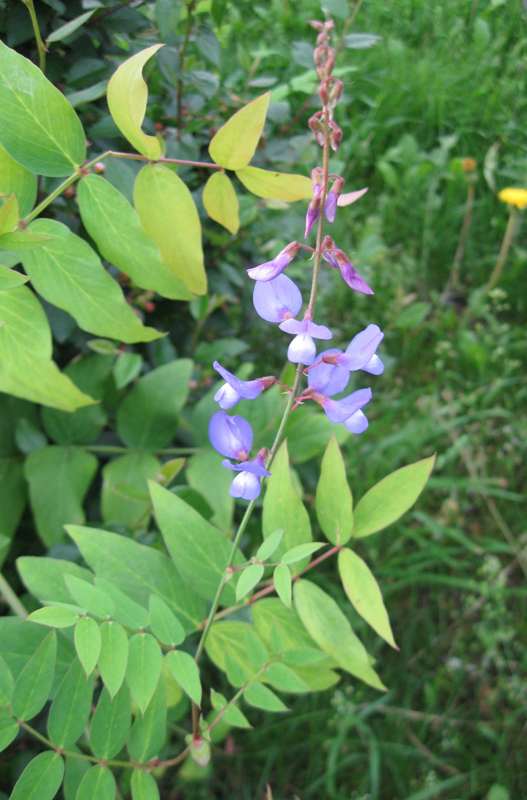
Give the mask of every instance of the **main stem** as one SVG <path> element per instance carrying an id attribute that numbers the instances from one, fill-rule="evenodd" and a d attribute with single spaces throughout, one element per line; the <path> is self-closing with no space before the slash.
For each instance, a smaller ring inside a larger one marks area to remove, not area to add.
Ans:
<path id="1" fill-rule="evenodd" d="M 42 72 L 45 73 L 46 51 L 41 36 L 34 6 L 33 0 L 21 0 L 27 8 L 29 12 L 34 33 L 39 55 L 39 65 Z"/>

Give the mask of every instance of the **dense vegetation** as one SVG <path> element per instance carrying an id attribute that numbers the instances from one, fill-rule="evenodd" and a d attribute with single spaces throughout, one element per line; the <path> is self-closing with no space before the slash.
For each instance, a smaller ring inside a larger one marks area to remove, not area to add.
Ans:
<path id="1" fill-rule="evenodd" d="M 261 798 L 270 783 L 274 797 L 427 800 L 432 798 L 504 800 L 521 797 L 525 783 L 527 534 L 524 521 L 527 435 L 526 374 L 527 251 L 520 217 L 498 286 L 486 290 L 507 227 L 508 209 L 496 196 L 506 186 L 523 187 L 527 179 L 526 76 L 527 21 L 520 0 L 402 0 L 398 2 L 327 0 L 342 43 L 337 62 L 346 88 L 338 116 L 345 136 L 331 168 L 346 178 L 346 190 L 370 187 L 362 199 L 337 217 L 333 235 L 375 291 L 375 311 L 362 295 L 350 295 L 327 269 L 320 282 L 320 313 L 345 342 L 372 321 L 386 331 L 381 353 L 387 369 L 377 384 L 367 433 L 342 442 L 350 483 L 357 497 L 392 470 L 437 452 L 436 468 L 418 505 L 387 532 L 361 541 L 356 548 L 379 578 L 400 652 L 391 651 L 353 611 L 353 625 L 372 654 L 389 692 L 382 696 L 349 676 L 323 693 L 293 697 L 290 716 L 262 715 L 254 731 L 229 730 L 217 743 L 212 764 L 200 769 L 189 760 L 178 773 L 157 774 L 163 799 Z M 205 171 L 188 166 L 178 172 L 192 190 L 202 218 L 209 294 L 189 304 L 163 299 L 134 287 L 120 275 L 127 297 L 150 327 L 170 332 L 169 337 L 120 350 L 80 329 L 66 312 L 45 303 L 54 339 L 54 359 L 86 392 L 98 392 L 99 405 L 77 418 L 89 437 L 82 441 L 63 413 L 0 394 L 2 457 L 26 464 L 30 503 L 25 504 L 25 481 L 1 487 L 3 573 L 29 610 L 37 605 L 22 584 L 14 562 L 19 556 L 44 554 L 76 561 L 79 554 L 62 536 L 62 524 L 84 520 L 161 548 L 160 537 L 151 525 L 146 483 L 169 457 L 184 455 L 205 444 L 215 357 L 229 369 L 256 375 L 282 372 L 286 337 L 265 336 L 253 308 L 245 269 L 266 260 L 302 233 L 306 204 L 257 199 L 238 183 L 241 228 L 234 236 L 208 218 L 200 201 Z M 99 152 L 130 149 L 107 112 L 106 83 L 118 64 L 131 54 L 162 40 L 168 45 L 144 72 L 150 87 L 145 131 L 162 134 L 168 157 L 208 161 L 206 146 L 219 125 L 239 107 L 271 88 L 273 92 L 263 139 L 252 164 L 308 176 L 318 154 L 306 123 L 318 101 L 311 69 L 313 35 L 306 21 L 322 14 L 316 0 L 284 0 L 258 4 L 239 0 L 188 3 L 43 0 L 34 4 L 44 40 L 63 23 L 95 8 L 82 29 L 48 46 L 46 74 L 74 103 L 90 140 L 90 159 Z M 141 429 L 141 406 L 125 422 L 116 410 L 138 376 L 177 358 L 194 358 L 190 399 L 182 412 L 175 439 L 131 464 L 122 460 L 128 441 Z M 37 472 L 38 452 L 49 442 L 76 442 L 98 456 L 87 498 L 80 489 L 65 512 L 55 500 L 64 493 L 64 473 L 49 472 L 43 485 Z M 330 435 L 326 427 L 309 434 L 311 419 L 301 408 L 290 432 L 292 462 L 304 488 L 304 499 L 312 516 L 319 463 Z M 238 516 L 222 485 L 219 497 L 203 498 L 211 480 L 200 462 L 191 460 L 176 478 L 178 494 L 207 518 L 221 518 L 228 530 Z M 39 63 L 29 12 L 19 0 L 0 0 L 0 35 L 8 46 Z M 1 754 L 0 781 L 6 796 L 38 746 L 28 737 Z M 74 190 L 67 190 L 45 212 L 90 241 L 80 219 Z M 104 176 L 129 198 L 140 164 L 108 158 Z M 317 582 L 344 607 L 345 597 L 330 561 Z M 302 262 L 288 273 L 307 290 Z M 45 177 L 38 188 L 43 198 L 60 180 Z M 258 541 L 258 514 L 248 528 L 248 541 Z M 175 730 L 188 712 L 173 715 Z"/>

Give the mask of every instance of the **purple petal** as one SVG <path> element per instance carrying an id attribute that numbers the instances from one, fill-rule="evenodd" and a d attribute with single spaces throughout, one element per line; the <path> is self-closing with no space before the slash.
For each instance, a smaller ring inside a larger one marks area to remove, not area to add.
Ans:
<path id="1" fill-rule="evenodd" d="M 209 425 L 209 438 L 213 447 L 224 456 L 240 460 L 246 457 L 251 448 L 253 440 L 253 433 L 251 425 L 246 420 L 239 416 L 229 416 L 223 410 L 212 415 Z"/>
<path id="2" fill-rule="evenodd" d="M 316 223 L 320 215 L 320 206 L 315 210 L 311 209 L 311 203 L 308 207 L 306 216 L 305 237 L 306 239 L 314 224 Z"/>
<path id="3" fill-rule="evenodd" d="M 356 291 L 366 294 L 373 295 L 374 293 L 366 283 L 359 275 L 350 262 L 343 264 L 340 269 L 343 277 L 348 286 Z"/>
<path id="4" fill-rule="evenodd" d="M 372 395 L 370 387 L 355 392 L 343 399 L 338 401 L 328 399 L 322 402 L 323 407 L 330 421 L 335 424 L 343 422 L 348 419 L 361 408 L 368 403 Z"/>
<path id="5" fill-rule="evenodd" d="M 288 349 L 288 360 L 292 363 L 300 363 L 307 366 L 313 363 L 316 353 L 316 346 L 311 336 L 307 333 L 301 333 L 294 338 L 291 342 Z"/>
<path id="6" fill-rule="evenodd" d="M 224 368 L 216 361 L 213 364 L 214 369 L 226 380 L 228 385 L 244 399 L 255 399 L 264 390 L 264 384 L 258 379 L 250 381 L 243 381 L 239 379 Z"/>
<path id="7" fill-rule="evenodd" d="M 307 323 L 306 330 L 307 333 L 314 338 L 319 339 L 327 340 L 332 338 L 332 334 L 330 330 L 325 326 L 318 325 L 314 323 L 310 320 L 306 320 Z"/>
<path id="8" fill-rule="evenodd" d="M 267 321 L 277 323 L 284 320 L 286 313 L 296 316 L 302 305 L 302 297 L 299 289 L 291 279 L 282 274 L 267 282 L 257 281 L 254 288 L 253 303 L 256 311 L 261 318 Z"/>
<path id="9" fill-rule="evenodd" d="M 283 331 L 294 335 L 304 333 L 307 331 L 307 320 L 297 320 L 292 318 L 288 318 L 279 325 L 279 328 Z"/>
<path id="10" fill-rule="evenodd" d="M 361 410 L 358 410 L 342 424 L 351 432 L 355 434 L 359 434 L 365 431 L 368 427 L 369 423 L 367 418 Z"/>
<path id="11" fill-rule="evenodd" d="M 223 460 L 222 465 L 227 468 L 239 472 L 244 471 L 262 477 L 270 477 L 271 473 L 265 468 L 265 463 L 262 456 L 257 456 L 255 459 L 236 464 L 233 464 L 226 459 Z"/>
<path id="12" fill-rule="evenodd" d="M 340 365 L 351 371 L 362 369 L 368 364 L 374 355 L 378 346 L 382 340 L 384 335 L 378 326 L 374 324 L 370 324 L 362 331 L 355 336 L 347 348 L 344 354 L 339 357 L 338 361 Z"/>
<path id="13" fill-rule="evenodd" d="M 345 389 L 349 381 L 350 375 L 349 371 L 342 367 L 329 364 L 323 362 L 311 369 L 308 373 L 308 383 L 309 387 L 326 396 L 330 397 L 339 393 Z M 336 349 L 330 349 L 323 352 L 318 355 L 319 359 L 326 355 L 339 354 L 343 351 Z"/>
<path id="14" fill-rule="evenodd" d="M 339 265 L 335 255 L 335 253 L 330 251 L 323 254 L 323 258 L 335 269 L 339 269 Z"/>
<path id="15" fill-rule="evenodd" d="M 384 370 L 384 365 L 380 358 L 376 355 L 373 355 L 369 362 L 361 368 L 365 371 L 371 374 L 378 375 L 382 374 Z"/>
<path id="16" fill-rule="evenodd" d="M 330 192 L 326 197 L 324 213 L 326 218 L 329 223 L 333 223 L 335 221 L 337 206 L 337 201 L 338 199 L 336 193 Z"/>
<path id="17" fill-rule="evenodd" d="M 260 495 L 261 489 L 261 478 L 246 471 L 242 471 L 235 477 L 230 486 L 229 493 L 232 497 L 248 500 L 255 500 Z"/>
<path id="18" fill-rule="evenodd" d="M 218 403 L 221 409 L 229 409 L 236 405 L 243 397 L 233 388 L 228 384 L 223 384 L 214 396 L 214 400 Z"/>
<path id="19" fill-rule="evenodd" d="M 343 207 L 352 204 L 365 194 L 368 190 L 368 187 L 357 191 L 341 194 L 337 202 L 339 207 Z"/>
<path id="20" fill-rule="evenodd" d="M 247 270 L 248 275 L 254 280 L 261 281 L 268 281 L 273 279 L 280 275 L 290 262 L 292 258 L 289 254 L 282 251 L 271 261 Z"/>

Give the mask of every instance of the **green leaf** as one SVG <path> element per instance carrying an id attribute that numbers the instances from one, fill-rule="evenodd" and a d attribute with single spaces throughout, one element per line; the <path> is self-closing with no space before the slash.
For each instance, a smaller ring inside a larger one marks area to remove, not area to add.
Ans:
<path id="1" fill-rule="evenodd" d="M 139 452 L 132 452 L 114 459 L 105 464 L 102 471 L 103 479 L 101 502 L 102 518 L 104 522 L 119 522 L 132 530 L 141 524 L 147 527 L 150 519 L 151 505 L 148 494 L 144 500 L 138 495 L 133 498 L 131 491 L 148 493 L 147 479 L 154 479 L 161 469 L 161 462 L 151 454 Z M 131 490 L 127 493 L 123 492 L 123 486 Z"/>
<path id="2" fill-rule="evenodd" d="M 114 697 L 122 685 L 125 677 L 128 659 L 128 637 L 121 625 L 115 622 L 104 622 L 101 626 L 101 650 L 98 661 L 98 665 L 103 681 L 111 696 Z"/>
<path id="3" fill-rule="evenodd" d="M 248 165 L 254 154 L 264 127 L 266 115 L 270 100 L 270 91 L 245 106 L 233 115 L 218 131 L 209 144 L 209 152 L 213 161 L 226 169 L 239 170 Z"/>
<path id="4" fill-rule="evenodd" d="M 93 580 L 92 573 L 73 562 L 60 559 L 26 556 L 17 559 L 17 567 L 22 580 L 29 591 L 40 601 L 57 601 L 67 603 L 71 602 L 71 597 L 64 582 L 64 575 L 73 575 L 83 580 Z"/>
<path id="5" fill-rule="evenodd" d="M 283 658 L 284 663 L 293 666 L 304 666 L 316 664 L 325 659 L 327 659 L 327 655 L 323 651 L 308 647 L 301 647 L 288 650 L 284 653 Z"/>
<path id="6" fill-rule="evenodd" d="M 221 621 L 214 623 L 211 627 L 205 646 L 208 656 L 219 669 L 227 672 L 227 662 L 229 662 L 230 672 L 233 672 L 233 661 L 237 662 L 243 673 L 242 684 L 247 678 L 251 678 L 257 673 L 257 668 L 247 649 L 247 629 L 252 628 L 248 623 L 236 621 Z"/>
<path id="7" fill-rule="evenodd" d="M 93 678 L 87 678 L 84 669 L 79 660 L 75 659 L 66 674 L 56 694 L 50 709 L 48 721 L 48 734 L 51 741 L 58 747 L 67 748 L 78 740 L 84 731 L 90 713 L 94 684 Z"/>
<path id="8" fill-rule="evenodd" d="M 0 391 L 30 400 L 34 402 L 53 406 L 70 412 L 81 406 L 93 403 L 92 399 L 82 392 L 65 376 L 60 372 L 55 363 L 51 361 L 52 347 L 51 331 L 44 311 L 33 293 L 26 286 L 19 286 L 6 293 L 0 292 L 0 319 L 6 323 L 0 330 Z"/>
<path id="9" fill-rule="evenodd" d="M 17 271 L 0 265 L 0 291 L 3 291 L 15 288 L 26 283 L 29 279 L 29 277 L 24 275 Z"/>
<path id="10" fill-rule="evenodd" d="M 14 684 L 12 673 L 4 659 L 0 655 L 0 708 L 10 704 L 13 692 Z"/>
<path id="11" fill-rule="evenodd" d="M 100 587 L 95 587 L 93 584 L 71 575 L 66 575 L 64 579 L 69 592 L 76 602 L 94 616 L 99 617 L 104 619 L 112 616 L 115 610 L 115 605 L 111 599 Z"/>
<path id="12" fill-rule="evenodd" d="M 54 679 L 57 648 L 57 639 L 55 631 L 51 631 L 42 642 L 35 653 L 29 660 L 19 675 L 14 687 L 12 699 L 12 707 L 13 713 L 18 719 L 29 720 L 36 716 L 44 706 L 49 696 Z"/>
<path id="13" fill-rule="evenodd" d="M 137 213 L 122 193 L 101 177 L 93 174 L 84 177 L 78 187 L 79 208 L 84 225 L 104 258 L 114 264 L 140 287 L 154 291 L 167 298 L 187 300 L 192 299 L 193 295 L 179 279 L 163 265 L 158 247 L 141 226 Z"/>
<path id="14" fill-rule="evenodd" d="M 281 560 L 283 564 L 291 564 L 299 561 L 317 551 L 323 547 L 328 546 L 322 542 L 312 542 L 307 544 L 298 545 L 289 550 L 283 555 Z"/>
<path id="15" fill-rule="evenodd" d="M 166 693 L 164 679 L 161 677 L 154 695 L 144 715 L 136 718 L 127 743 L 128 752 L 132 758 L 139 762 L 144 763 L 157 756 L 165 741 L 166 735 L 166 716 L 167 710 Z"/>
<path id="16" fill-rule="evenodd" d="M 31 211 L 35 203 L 37 194 L 37 180 L 36 175 L 27 170 L 11 157 L 4 148 L 0 144 L 0 198 L 11 195 L 14 191 L 18 200 L 20 216 L 24 217 Z"/>
<path id="17" fill-rule="evenodd" d="M 0 458 L 0 507 L 2 511 L 0 518 L 0 542 L 0 566 L 2 565 L 9 550 L 11 540 L 18 527 L 27 500 L 27 488 L 23 473 L 23 464 L 11 457 Z"/>
<path id="18" fill-rule="evenodd" d="M 232 479 L 232 475 L 226 470 L 221 467 L 222 457 L 215 451 L 209 448 L 203 448 L 188 460 L 185 472 L 188 484 L 206 498 L 207 502 L 214 511 L 210 521 L 223 532 L 227 532 L 231 529 L 234 511 L 234 500 L 229 494 L 229 490 Z"/>
<path id="19" fill-rule="evenodd" d="M 35 450 L 29 454 L 25 462 L 25 473 L 29 486 L 30 501 L 38 533 L 48 548 L 65 539 L 64 523 L 71 522 L 82 524 L 85 520 L 83 501 L 98 469 L 98 459 L 92 454 L 79 448 L 64 447 L 55 445 Z"/>
<path id="20" fill-rule="evenodd" d="M 40 219 L 30 224 L 30 232 L 50 236 L 53 240 L 37 250 L 26 253 L 23 260 L 24 269 L 31 277 L 34 287 L 46 300 L 71 314 L 82 329 L 100 336 L 106 336 L 127 343 L 149 341 L 159 338 L 163 335 L 152 328 L 144 327 L 132 309 L 126 302 L 120 287 L 103 267 L 97 254 L 86 241 L 75 235 L 63 224 L 54 220 Z"/>
<path id="21" fill-rule="evenodd" d="M 313 187 L 310 179 L 302 175 L 281 173 L 247 166 L 240 170 L 236 170 L 236 175 L 245 187 L 255 195 L 268 199 L 276 199 L 288 202 L 293 202 L 303 199 L 312 199 L 313 193 Z"/>
<path id="22" fill-rule="evenodd" d="M 338 558 L 338 567 L 344 590 L 355 609 L 378 634 L 394 648 L 398 649 L 395 643 L 388 616 L 378 583 L 365 562 L 351 550 L 346 548 L 340 551 Z"/>
<path id="23" fill-rule="evenodd" d="M 230 704 L 223 715 L 223 721 L 229 725 L 235 727 L 251 729 L 253 727 L 242 712 L 236 705 Z"/>
<path id="24" fill-rule="evenodd" d="M 236 588 L 236 602 L 238 602 L 246 596 L 256 585 L 262 578 L 265 566 L 254 564 L 247 567 L 240 573 Z"/>
<path id="25" fill-rule="evenodd" d="M 26 767 L 14 787 L 10 800 L 53 800 L 62 783 L 64 772 L 64 762 L 61 756 L 54 752 L 49 751 L 38 754 Z"/>
<path id="26" fill-rule="evenodd" d="M 93 718 L 90 730 L 90 743 L 94 754 L 97 758 L 111 759 L 119 753 L 126 743 L 131 728 L 132 718 L 130 692 L 127 685 L 123 684 L 113 699 L 105 687 L 101 693 Z"/>
<path id="27" fill-rule="evenodd" d="M 202 200 L 205 209 L 211 218 L 227 229 L 230 233 L 235 234 L 238 232 L 240 224 L 239 215 L 239 206 L 238 199 L 231 181 L 227 175 L 222 171 L 218 171 L 213 173 L 208 179 L 203 191 Z"/>
<path id="28" fill-rule="evenodd" d="M 83 778 L 78 790 L 76 800 L 114 800 L 116 792 L 116 784 L 115 779 L 109 768 L 98 765 L 95 765 L 91 767 Z"/>
<path id="29" fill-rule="evenodd" d="M 0 88 L 0 106 L 3 110 L 0 122 L 0 142 L 12 158 L 25 168 L 37 174 L 53 177 L 69 176 L 84 162 L 86 155 L 85 135 L 79 119 L 62 93 L 47 80 L 39 68 L 27 59 L 0 43 L 0 72 L 3 78 Z"/>
<path id="30" fill-rule="evenodd" d="M 154 777 L 150 774 L 142 770 L 134 770 L 132 774 L 131 786 L 132 800 L 159 800 L 160 796 L 158 786 Z"/>
<path id="31" fill-rule="evenodd" d="M 355 522 L 353 533 L 355 538 L 361 538 L 372 534 L 386 527 L 398 519 L 413 505 L 424 488 L 427 482 L 434 465 L 435 455 L 402 468 L 389 475 L 378 483 L 363 496 L 356 507 L 354 516 Z"/>
<path id="32" fill-rule="evenodd" d="M 154 482 L 149 483 L 156 519 L 168 550 L 183 580 L 205 599 L 212 601 L 223 578 L 232 547 L 231 543 L 215 528 L 205 521 L 201 515 L 174 494 Z M 235 591 L 231 582 L 224 587 L 222 595 L 222 603 L 232 605 L 235 601 Z M 238 550 L 233 564 L 238 565 L 246 560 Z"/>
<path id="33" fill-rule="evenodd" d="M 19 727 L 17 723 L 14 719 L 7 717 L 0 717 L 0 752 L 6 749 L 14 740 L 18 734 L 19 730 Z"/>
<path id="34" fill-rule="evenodd" d="M 0 236 L 0 248 L 17 252 L 22 252 L 40 248 L 48 242 L 53 240 L 49 237 L 41 236 L 33 234 L 27 231 L 15 231 L 10 233 L 5 233 Z"/>
<path id="35" fill-rule="evenodd" d="M 95 9 L 92 9 L 66 23 L 53 31 L 46 39 L 46 44 L 62 40 L 68 37 L 84 24 L 94 13 Z"/>
<path id="36" fill-rule="evenodd" d="M 63 790 L 65 800 L 77 800 L 77 792 L 84 776 L 90 768 L 90 763 L 82 759 L 71 756 L 66 756 L 66 764 Z M 73 753 L 81 752 L 75 745 L 71 749 Z"/>
<path id="37" fill-rule="evenodd" d="M 149 599 L 150 625 L 151 629 L 156 637 L 164 644 L 168 644 L 174 647 L 182 643 L 185 638 L 185 632 L 183 627 L 172 611 L 162 598 L 152 593 Z"/>
<path id="38" fill-rule="evenodd" d="M 161 674 L 162 662 L 162 656 L 160 646 L 154 637 L 147 633 L 137 633 L 130 638 L 129 643 L 128 663 L 126 670 L 126 679 L 132 694 L 143 715 L 155 691 Z"/>
<path id="39" fill-rule="evenodd" d="M 245 633 L 245 641 L 247 653 L 252 661 L 259 670 L 269 661 L 267 651 L 260 639 L 256 634 L 253 629 L 254 626 L 247 626 Z"/>
<path id="40" fill-rule="evenodd" d="M 286 563 L 281 563 L 275 569 L 273 575 L 275 589 L 279 597 L 286 607 L 291 608 L 291 573 Z"/>
<path id="41" fill-rule="evenodd" d="M 199 295 L 206 294 L 207 286 L 201 236 L 201 226 L 196 206 L 188 188 L 174 172 L 162 165 L 148 165 L 143 167 L 137 176 L 134 187 L 134 205 L 143 228 L 159 247 L 163 264 L 193 292 Z"/>
<path id="42" fill-rule="evenodd" d="M 225 668 L 228 680 L 234 687 L 238 689 L 244 686 L 248 680 L 248 675 L 243 666 L 235 657 L 230 650 L 226 650 L 225 655 Z"/>
<path id="43" fill-rule="evenodd" d="M 265 673 L 261 676 L 259 680 L 266 683 L 270 683 L 273 687 L 281 691 L 293 693 L 304 693 L 309 691 L 309 688 L 305 681 L 292 669 L 284 664 L 275 662 L 269 665 Z"/>
<path id="44" fill-rule="evenodd" d="M 285 531 L 282 541 L 275 553 L 275 559 L 280 560 L 281 556 L 293 547 L 312 541 L 311 527 L 308 514 L 301 500 L 292 485 L 287 446 L 287 440 L 281 446 L 272 463 L 271 476 L 267 481 L 267 486 L 263 506 L 263 534 L 265 539 L 281 527 Z M 299 571 L 304 567 L 307 562 L 299 567 Z"/>
<path id="45" fill-rule="evenodd" d="M 4 203 L 0 207 L 0 234 L 2 234 L 12 231 L 18 223 L 19 219 L 19 211 L 18 202 L 15 194 L 13 192 Z M 0 236 L 0 242 L 1 240 L 1 235 Z"/>
<path id="46" fill-rule="evenodd" d="M 109 581 L 129 597 L 143 606 L 147 606 L 151 593 L 156 594 L 163 598 L 189 632 L 198 629 L 205 615 L 205 604 L 182 580 L 173 562 L 167 556 L 151 547 L 145 546 L 125 537 L 99 530 L 74 526 L 67 526 L 68 533 L 76 543 L 88 564 L 93 568 L 97 575 Z"/>
<path id="47" fill-rule="evenodd" d="M 181 10 L 180 3 L 174 0 L 156 0 L 155 5 L 155 18 L 158 26 L 161 39 L 165 40 L 170 34 L 175 33 L 180 17 Z"/>
<path id="48" fill-rule="evenodd" d="M 271 557 L 280 544 L 284 533 L 283 527 L 275 531 L 267 537 L 257 550 L 256 557 L 258 561 L 265 561 Z"/>
<path id="49" fill-rule="evenodd" d="M 75 628 L 74 635 L 75 648 L 79 659 L 85 671 L 87 678 L 91 675 L 98 661 L 101 649 L 101 635 L 99 626 L 94 620 L 89 617 L 83 617 L 78 622 Z"/>
<path id="50" fill-rule="evenodd" d="M 142 71 L 145 64 L 163 45 L 156 44 L 127 59 L 115 72 L 109 82 L 107 96 L 110 112 L 117 126 L 123 135 L 133 146 L 137 151 L 151 160 L 157 160 L 161 155 L 161 147 L 157 137 L 144 134 L 141 127 L 145 116 L 148 92 L 147 86 L 142 76 Z"/>
<path id="51" fill-rule="evenodd" d="M 118 357 L 112 369 L 115 384 L 118 389 L 123 389 L 139 376 L 142 368 L 143 360 L 140 354 L 134 353 L 121 353 Z"/>
<path id="52" fill-rule="evenodd" d="M 116 586 L 97 576 L 96 581 L 96 585 L 100 588 L 111 598 L 115 605 L 115 609 L 112 615 L 114 621 L 118 622 L 127 627 L 135 629 L 141 629 L 147 627 L 150 622 L 149 614 L 144 607 L 137 603 L 121 591 Z"/>
<path id="53" fill-rule="evenodd" d="M 283 712 L 289 710 L 279 698 L 266 686 L 260 683 L 252 683 L 249 684 L 243 695 L 246 702 L 250 705 L 271 712 Z"/>
<path id="54" fill-rule="evenodd" d="M 316 508 L 318 520 L 323 531 L 330 542 L 336 545 L 345 544 L 352 536 L 353 527 L 352 494 L 347 481 L 345 467 L 341 452 L 336 439 L 332 436 L 322 461 L 320 478 L 317 486 L 316 499 Z"/>
<path id="55" fill-rule="evenodd" d="M 187 399 L 189 388 L 189 382 L 193 368 L 193 362 L 189 359 L 178 359 L 151 371 L 136 383 L 119 408 L 117 414 L 117 430 L 124 443 L 133 448 L 156 451 L 171 442 L 177 429 L 179 419 L 178 414 Z"/>
<path id="56" fill-rule="evenodd" d="M 200 677 L 199 669 L 195 661 L 190 654 L 183 651 L 174 650 L 167 653 L 166 660 L 171 673 L 186 694 L 199 706 L 201 706 L 202 691 Z"/>
<path id="57" fill-rule="evenodd" d="M 77 613 L 69 609 L 57 606 L 48 606 L 43 608 L 38 609 L 30 614 L 27 618 L 28 621 L 51 627 L 60 628 L 66 628 L 75 625 L 79 617 Z"/>
<path id="58" fill-rule="evenodd" d="M 385 690 L 384 686 L 371 666 L 367 652 L 352 630 L 349 622 L 334 600 L 316 585 L 306 580 L 297 580 L 294 586 L 294 596 L 295 606 L 305 628 L 321 649 L 334 658 L 338 666 L 377 689 Z"/>

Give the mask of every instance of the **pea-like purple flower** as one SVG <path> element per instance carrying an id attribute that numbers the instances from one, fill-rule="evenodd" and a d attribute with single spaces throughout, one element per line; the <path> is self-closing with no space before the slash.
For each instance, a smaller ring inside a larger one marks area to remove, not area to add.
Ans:
<path id="1" fill-rule="evenodd" d="M 294 319 L 287 319 L 279 325 L 280 329 L 287 333 L 295 334 L 295 337 L 290 344 L 288 350 L 288 360 L 292 363 L 300 363 L 308 366 L 313 363 L 316 355 L 316 346 L 313 339 L 320 339 L 327 340 L 332 338 L 332 333 L 327 327 L 315 324 L 308 318 L 301 321 Z"/>
<path id="2" fill-rule="evenodd" d="M 344 183 L 343 178 L 336 178 L 329 192 L 326 197 L 324 213 L 326 218 L 329 223 L 333 223 L 335 220 L 338 201 L 341 194 Z"/>
<path id="3" fill-rule="evenodd" d="M 270 376 L 250 381 L 243 381 L 239 379 L 215 361 L 213 364 L 214 369 L 223 377 L 226 382 L 214 395 L 214 400 L 219 403 L 220 408 L 225 409 L 231 408 L 243 399 L 255 399 L 263 390 L 272 386 L 275 382 L 274 376 Z"/>
<path id="4" fill-rule="evenodd" d="M 295 241 L 288 245 L 272 260 L 247 270 L 249 277 L 257 281 L 268 281 L 273 279 L 282 273 L 298 252 L 300 245 Z"/>
<path id="5" fill-rule="evenodd" d="M 347 429 L 354 433 L 360 433 L 367 429 L 368 425 L 368 421 L 361 409 L 368 403 L 372 396 L 371 388 L 366 388 L 354 392 L 341 400 L 336 401 L 315 391 L 312 398 L 321 405 L 326 413 L 330 421 L 335 424 L 343 423 Z"/>
<path id="6" fill-rule="evenodd" d="M 209 438 L 213 447 L 220 453 L 226 457 L 235 459 L 239 461 L 247 461 L 248 457 L 253 441 L 253 433 L 251 425 L 243 418 L 237 415 L 231 416 L 227 415 L 224 410 L 213 414 L 209 423 Z"/>
<path id="7" fill-rule="evenodd" d="M 352 265 L 349 259 L 343 251 L 338 249 L 334 249 L 324 253 L 323 256 L 330 265 L 336 269 L 340 269 L 343 278 L 350 288 L 361 293 L 373 295 L 373 291 L 361 277 Z"/>
<path id="8" fill-rule="evenodd" d="M 233 497 L 248 500 L 254 500 L 260 495 L 261 487 L 261 478 L 271 474 L 265 467 L 265 463 L 262 456 L 257 456 L 254 460 L 234 465 L 226 459 L 222 462 L 223 466 L 239 473 L 232 482 L 228 493 Z"/>
<path id="9" fill-rule="evenodd" d="M 330 349 L 318 354 L 322 362 L 311 368 L 307 374 L 309 388 L 318 393 L 330 397 L 343 392 L 349 382 L 350 376 L 350 371 L 338 365 L 334 365 L 324 360 L 324 356 L 330 356 L 339 354 L 343 351 L 336 349 Z"/>
<path id="10" fill-rule="evenodd" d="M 371 374 L 378 375 L 384 371 L 384 366 L 380 358 L 376 354 L 376 350 L 385 335 L 376 324 L 371 324 L 365 329 L 355 336 L 344 353 L 338 350 L 328 351 L 320 356 L 326 364 L 337 365 L 349 371 L 363 370 Z"/>
<path id="11" fill-rule="evenodd" d="M 302 305 L 302 297 L 299 289 L 291 279 L 282 274 L 266 282 L 256 281 L 253 294 L 253 303 L 256 311 L 260 317 L 269 322 L 279 323 L 289 318 L 296 317 Z"/>

